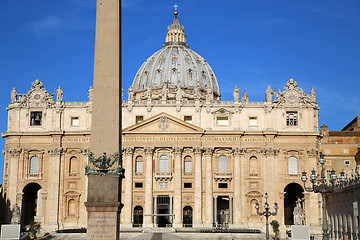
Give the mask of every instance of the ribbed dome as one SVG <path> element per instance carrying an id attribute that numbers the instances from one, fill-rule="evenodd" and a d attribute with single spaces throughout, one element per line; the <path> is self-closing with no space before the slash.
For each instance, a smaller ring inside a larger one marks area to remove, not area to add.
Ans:
<path id="1" fill-rule="evenodd" d="M 132 85 L 129 90 L 132 95 L 131 99 L 138 100 L 146 100 L 150 95 L 152 99 L 178 99 L 180 94 L 182 98 L 191 99 L 219 99 L 220 95 L 219 89 L 216 77 L 213 71 L 207 62 L 198 54 L 189 48 L 187 43 L 185 42 L 186 36 L 184 33 L 184 27 L 179 24 L 176 10 L 173 24 L 168 27 L 168 31 L 166 35 L 166 41 L 163 45 L 163 48 L 156 52 L 143 63 L 136 75 Z"/>

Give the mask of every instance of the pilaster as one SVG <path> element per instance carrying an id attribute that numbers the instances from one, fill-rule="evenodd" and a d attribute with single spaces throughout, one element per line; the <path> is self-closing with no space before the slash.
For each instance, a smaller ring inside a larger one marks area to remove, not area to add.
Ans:
<path id="1" fill-rule="evenodd" d="M 18 173 L 20 158 L 22 152 L 22 148 L 15 148 L 9 150 L 10 158 L 8 161 L 9 165 L 8 184 L 8 190 L 7 190 L 10 202 L 10 206 L 16 205 L 15 204 L 17 199 L 18 185 Z"/>
<path id="2" fill-rule="evenodd" d="M 213 202 L 213 178 L 212 163 L 212 159 L 213 149 L 208 147 L 206 148 L 205 149 L 205 160 L 206 164 L 205 185 L 206 185 L 205 190 L 205 204 L 206 208 L 205 221 L 205 226 L 207 227 L 211 227 L 213 222 L 213 206 L 212 208 Z"/>
<path id="3" fill-rule="evenodd" d="M 153 189 L 153 151 L 155 150 L 151 147 L 146 147 L 145 150 L 146 159 L 145 160 L 145 195 L 144 216 L 144 227 L 152 227 L 152 218 L 151 214 L 153 214 L 153 194 L 152 196 Z"/>
<path id="4" fill-rule="evenodd" d="M 233 184 L 234 188 L 233 209 L 233 225 L 236 226 L 240 226 L 242 216 L 241 207 L 242 198 L 241 191 L 242 187 L 241 182 L 241 161 L 240 157 L 243 153 L 240 148 L 235 148 L 233 153 L 234 155 L 234 166 L 233 170 L 234 182 Z"/>
<path id="5" fill-rule="evenodd" d="M 182 152 L 182 148 L 178 147 L 175 147 L 174 150 L 175 159 L 174 180 L 174 205 L 175 223 L 175 227 L 181 227 L 182 225 L 182 210 L 181 212 L 182 206 L 182 196 L 181 192 L 182 188 L 182 177 L 181 179 L 182 173 L 182 161 L 181 156 Z"/>
<path id="6" fill-rule="evenodd" d="M 195 158 L 195 165 L 194 163 L 195 169 L 194 192 L 194 212 L 193 210 L 194 227 L 202 227 L 202 151 L 201 147 L 196 147 L 194 148 Z"/>
<path id="7" fill-rule="evenodd" d="M 125 227 L 131 227 L 132 225 L 132 205 L 133 175 L 133 156 L 134 148 L 130 147 L 126 147 L 125 150 L 125 168 L 127 171 L 125 177 L 125 186 L 124 199 L 123 197 L 124 203 L 123 216 L 124 218 L 122 226 Z"/>

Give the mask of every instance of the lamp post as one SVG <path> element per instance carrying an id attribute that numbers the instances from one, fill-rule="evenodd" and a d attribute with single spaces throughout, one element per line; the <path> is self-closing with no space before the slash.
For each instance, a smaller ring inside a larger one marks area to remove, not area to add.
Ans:
<path id="1" fill-rule="evenodd" d="M 279 208 L 277 203 L 275 201 L 274 206 L 275 212 L 270 212 L 270 207 L 267 201 L 268 197 L 268 195 L 266 192 L 264 198 L 265 198 L 265 202 L 264 206 L 265 210 L 264 212 L 259 212 L 260 206 L 257 202 L 255 206 L 255 207 L 259 216 L 265 216 L 266 218 L 266 239 L 269 240 L 269 225 L 268 220 L 269 216 L 273 216 L 277 215 L 278 209 Z"/>
<path id="2" fill-rule="evenodd" d="M 310 177 L 310 181 L 313 185 L 310 187 L 306 187 L 305 184 L 307 180 L 306 171 L 302 172 L 301 180 L 303 181 L 304 185 L 304 189 L 309 192 L 320 193 L 322 197 L 323 222 L 322 226 L 323 234 L 323 240 L 329 240 L 328 226 L 327 222 L 326 203 L 326 194 L 334 192 L 336 190 L 340 187 L 336 185 L 337 177 L 334 170 L 331 171 L 330 175 L 328 180 L 326 179 L 324 165 L 326 161 L 323 154 L 320 154 L 319 162 L 321 166 L 321 175 L 319 181 L 317 178 L 316 170 L 312 169 Z M 346 178 L 344 172 L 340 172 L 340 183 L 344 182 Z"/>

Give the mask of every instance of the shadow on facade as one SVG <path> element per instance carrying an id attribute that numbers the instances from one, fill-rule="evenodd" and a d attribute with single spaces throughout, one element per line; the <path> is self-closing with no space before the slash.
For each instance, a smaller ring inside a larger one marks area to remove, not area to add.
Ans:
<path id="1" fill-rule="evenodd" d="M 302 186 L 296 183 L 290 183 L 285 187 L 284 192 L 285 192 L 284 199 L 284 211 L 285 225 L 294 225 L 294 209 L 296 205 L 296 203 L 299 199 L 301 202 L 301 204 L 304 204 L 304 193 L 303 195 L 304 190 Z M 301 207 L 305 210 L 304 206 Z"/>
<path id="2" fill-rule="evenodd" d="M 25 186 L 23 190 L 23 195 L 21 211 L 21 226 L 24 227 L 34 221 L 37 211 L 37 204 L 38 192 L 41 188 L 40 184 L 34 183 L 30 183 Z"/>

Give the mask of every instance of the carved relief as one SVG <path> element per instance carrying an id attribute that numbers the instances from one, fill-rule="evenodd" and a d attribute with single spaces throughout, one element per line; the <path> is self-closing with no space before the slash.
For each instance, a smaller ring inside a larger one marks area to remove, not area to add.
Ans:
<path id="1" fill-rule="evenodd" d="M 16 157 L 20 156 L 20 155 L 22 151 L 22 149 L 18 148 L 20 149 L 11 149 L 8 151 L 12 157 Z"/>
<path id="2" fill-rule="evenodd" d="M 58 156 L 64 152 L 64 149 L 62 148 L 50 148 L 52 149 L 48 149 L 48 153 L 52 156 Z"/>
<path id="3" fill-rule="evenodd" d="M 159 130 L 162 131 L 166 131 L 169 125 L 169 121 L 167 117 L 165 116 L 161 116 L 159 119 Z"/>

